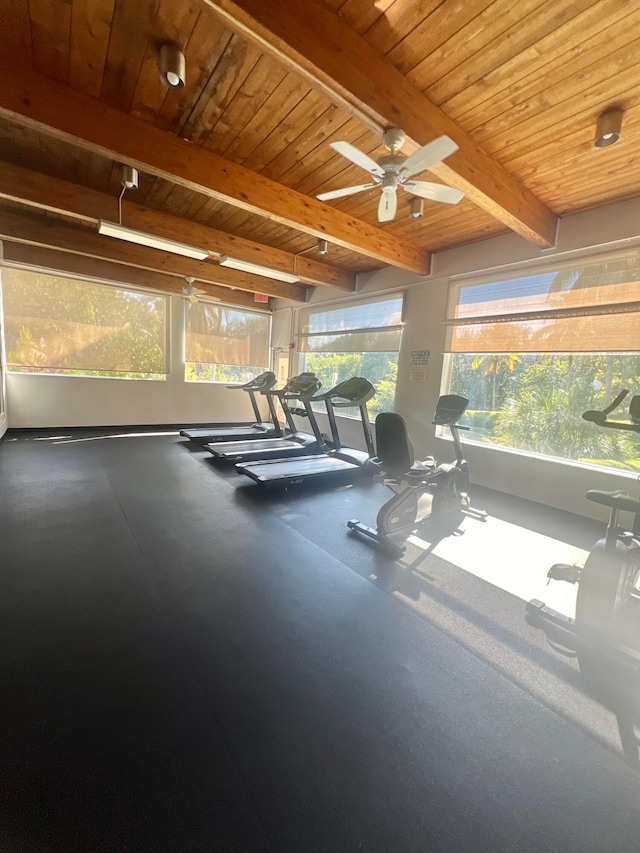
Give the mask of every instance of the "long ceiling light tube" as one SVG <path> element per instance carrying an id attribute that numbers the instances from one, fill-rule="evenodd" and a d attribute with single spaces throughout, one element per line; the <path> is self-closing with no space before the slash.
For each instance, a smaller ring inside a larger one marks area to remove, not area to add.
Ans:
<path id="1" fill-rule="evenodd" d="M 234 269 L 289 283 L 294 283 L 299 281 L 299 276 L 274 269 L 250 262 L 237 259 L 224 255 L 219 260 L 220 265 Z"/>
<path id="2" fill-rule="evenodd" d="M 112 237 L 156 249 L 167 251 L 194 259 L 203 260 L 209 258 L 209 251 L 155 235 L 134 230 L 121 225 L 100 219 L 98 226 L 98 233 L 102 235 Z"/>

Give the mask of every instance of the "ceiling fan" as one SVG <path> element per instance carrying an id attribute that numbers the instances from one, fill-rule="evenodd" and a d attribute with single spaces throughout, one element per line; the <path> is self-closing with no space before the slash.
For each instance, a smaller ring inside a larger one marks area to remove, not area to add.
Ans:
<path id="1" fill-rule="evenodd" d="M 182 294 L 190 303 L 198 303 L 200 296 L 206 295 L 206 291 L 196 287 L 194 285 L 195 278 L 191 276 L 187 276 L 185 279 L 187 283 L 182 288 Z"/>
<path id="2" fill-rule="evenodd" d="M 383 142 L 389 153 L 376 161 L 346 141 L 331 142 L 332 149 L 371 174 L 372 182 L 322 193 L 315 197 L 323 201 L 347 196 L 378 187 L 382 190 L 378 211 L 378 221 L 383 223 L 395 219 L 397 207 L 397 187 L 401 187 L 406 191 L 416 196 L 434 201 L 456 204 L 465 196 L 463 192 L 444 185 L 429 182 L 410 180 L 413 176 L 434 166 L 458 149 L 457 144 L 447 136 L 441 136 L 424 146 L 407 158 L 401 156 L 397 153 L 402 146 L 406 137 L 404 132 L 395 128 L 384 131 Z"/>

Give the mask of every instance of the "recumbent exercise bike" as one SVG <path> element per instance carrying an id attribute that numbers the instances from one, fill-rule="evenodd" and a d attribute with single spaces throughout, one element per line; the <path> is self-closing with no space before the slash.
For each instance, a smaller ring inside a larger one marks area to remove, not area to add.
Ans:
<path id="1" fill-rule="evenodd" d="M 347 524 L 349 529 L 381 547 L 384 552 L 397 560 L 406 550 L 405 539 L 418 527 L 428 521 L 431 528 L 430 539 L 438 540 L 454 533 L 465 515 L 486 521 L 486 513 L 471 507 L 469 497 L 469 480 L 468 465 L 463 457 L 459 431 L 470 429 L 458 424 L 468 405 L 468 399 L 457 395 L 444 395 L 439 398 L 433 423 L 450 429 L 454 444 L 455 462 L 438 464 L 432 456 L 416 463 L 405 421 L 397 413 L 380 413 L 375 420 L 377 457 L 371 463 L 379 469 L 374 478 L 389 488 L 395 495 L 378 510 L 376 529 L 352 519 Z"/>
<path id="2" fill-rule="evenodd" d="M 584 565 L 554 564 L 546 575 L 549 579 L 577 584 L 575 619 L 567 617 L 535 599 L 526 604 L 527 622 L 544 630 L 550 643 L 555 650 L 569 657 L 577 657 L 582 678 L 587 690 L 615 712 L 623 753 L 628 764 L 640 770 L 639 740 L 636 732 L 640 719 L 640 500 L 623 491 L 611 492 L 592 490 L 586 493 L 586 499 L 609 508 L 609 519 L 605 536 L 594 545 Z M 624 390 L 605 410 L 584 412 L 583 418 L 601 427 L 640 433 L 640 394 L 633 397 L 629 408 L 630 422 L 609 421 L 608 416 L 630 392 Z M 630 531 L 617 524 L 620 511 L 633 514 L 633 523 Z"/>

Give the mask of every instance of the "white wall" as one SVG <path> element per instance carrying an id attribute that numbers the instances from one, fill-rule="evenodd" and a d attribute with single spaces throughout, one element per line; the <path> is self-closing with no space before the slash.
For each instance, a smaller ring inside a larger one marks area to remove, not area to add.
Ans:
<path id="1" fill-rule="evenodd" d="M 17 374 L 7 374 L 7 407 L 9 428 L 95 426 L 150 424 L 181 424 L 255 420 L 247 393 L 228 390 L 224 384 L 183 382 L 184 368 L 182 358 L 172 358 L 171 373 L 162 382 L 117 379 Z M 169 326 L 171 353 L 184 353 L 183 299 L 177 295 L 169 298 L 170 311 Z"/>
<path id="2" fill-rule="evenodd" d="M 511 232 L 498 237 L 434 254 L 431 275 L 419 278 L 405 271 L 387 268 L 358 277 L 358 295 L 405 289 L 405 327 L 400 353 L 395 409 L 406 419 L 417 456 L 432 454 L 439 460 L 452 459 L 451 441 L 435 438 L 432 418 L 441 386 L 446 305 L 449 282 L 454 279 L 495 269 L 548 261 L 551 257 L 610 250 L 640 244 L 640 199 L 634 199 L 567 217 L 560 222 L 556 248 L 541 250 Z M 465 450 L 474 483 L 595 518 L 606 518 L 606 511 L 586 501 L 583 496 L 587 489 L 634 488 L 634 477 L 620 472 L 607 472 L 568 462 L 554 462 L 518 452 L 504 451 L 478 444 L 467 444 Z M 430 349 L 431 357 L 426 381 L 412 381 L 410 377 L 410 352 L 417 349 Z M 343 441 L 362 447 L 361 431 L 357 423 L 341 417 L 339 423 Z M 316 288 L 310 302 L 336 301 L 336 292 L 328 288 Z M 321 427 L 326 430 L 326 418 L 320 417 Z"/>

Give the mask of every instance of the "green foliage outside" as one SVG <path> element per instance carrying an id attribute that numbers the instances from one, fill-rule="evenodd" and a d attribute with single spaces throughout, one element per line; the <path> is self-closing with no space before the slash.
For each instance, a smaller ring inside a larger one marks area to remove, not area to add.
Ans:
<path id="1" fill-rule="evenodd" d="M 468 397 L 470 405 L 462 423 L 471 427 L 469 438 L 496 445 L 613 468 L 640 471 L 640 436 L 634 433 L 602 429 L 580 417 L 585 410 L 603 408 L 625 387 L 633 394 L 640 394 L 640 354 L 522 354 L 457 354 L 453 356 L 450 391 Z M 614 416 L 619 420 L 627 420 L 624 403 Z"/>
<path id="2" fill-rule="evenodd" d="M 398 367 L 398 352 L 328 353 L 321 352 L 305 354 L 304 370 L 314 372 L 322 382 L 324 391 L 351 377 L 360 376 L 369 379 L 376 388 L 376 395 L 368 404 L 367 408 L 371 419 L 383 411 L 393 411 Z M 324 409 L 318 404 L 319 411 Z M 350 410 L 345 411 L 351 415 Z"/>
<path id="3" fill-rule="evenodd" d="M 42 274 L 5 269 L 2 274 L 3 301 L 8 370 L 14 372 L 147 379 L 165 379 L 165 301 L 164 297 Z"/>
<path id="4" fill-rule="evenodd" d="M 233 384 L 234 383 L 245 383 L 256 377 L 266 369 L 265 367 L 252 367 L 237 365 L 213 364 L 207 364 L 191 362 L 185 362 L 185 382 L 216 382 Z"/>

